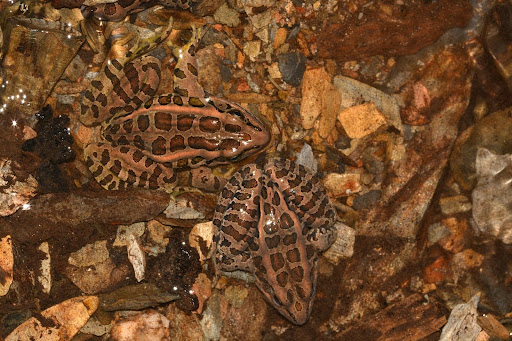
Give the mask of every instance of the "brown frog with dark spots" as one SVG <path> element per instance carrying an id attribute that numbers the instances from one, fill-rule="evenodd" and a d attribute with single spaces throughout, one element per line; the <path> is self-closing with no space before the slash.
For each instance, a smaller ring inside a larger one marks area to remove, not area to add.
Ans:
<path id="1" fill-rule="evenodd" d="M 176 184 L 178 171 L 184 169 L 206 168 L 241 160 L 263 149 L 268 143 L 270 135 L 264 124 L 241 106 L 219 98 L 208 96 L 197 82 L 197 69 L 194 58 L 198 42 L 198 32 L 194 31 L 194 37 L 188 45 L 175 51 L 179 58 L 174 73 L 174 93 L 154 97 L 159 84 L 161 69 L 160 62 L 157 58 L 147 55 L 130 62 L 130 51 L 123 61 L 118 59 L 107 61 L 102 72 L 91 84 L 83 96 L 80 120 L 87 125 L 101 124 L 102 142 L 89 144 L 84 150 L 86 162 L 94 177 L 103 188 L 113 190 L 134 186 L 140 187 L 171 190 Z M 215 179 L 215 184 L 204 186 L 217 191 L 222 185 Z M 202 176 L 209 181 L 208 176 Z"/>
<path id="2" fill-rule="evenodd" d="M 263 167 L 252 164 L 244 167 L 234 174 L 223 189 L 218 202 L 213 222 L 216 228 L 214 259 L 216 270 L 230 271 L 239 270 L 247 271 L 253 274 L 257 285 L 267 300 L 284 316 L 293 323 L 300 325 L 305 323 L 310 316 L 316 289 L 318 266 L 318 254 L 328 248 L 336 239 L 336 231 L 333 227 L 336 217 L 336 212 L 319 180 L 304 167 L 289 160 L 276 158 L 267 161 Z"/>

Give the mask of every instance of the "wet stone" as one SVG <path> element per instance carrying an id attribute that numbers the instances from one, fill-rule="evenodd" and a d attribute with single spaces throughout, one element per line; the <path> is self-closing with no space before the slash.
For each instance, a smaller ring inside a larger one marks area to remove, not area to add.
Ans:
<path id="1" fill-rule="evenodd" d="M 156 306 L 160 304 L 170 302 L 179 298 L 179 295 L 171 294 L 165 292 L 160 289 L 154 284 L 148 283 L 140 284 L 123 287 L 106 294 L 99 295 L 100 303 L 100 308 L 105 311 L 130 310 L 139 310 Z"/>
<path id="2" fill-rule="evenodd" d="M 282 78 L 285 82 L 293 86 L 298 86 L 301 84 L 303 75 L 306 69 L 306 57 L 302 54 L 298 52 L 291 52 L 285 54 L 279 55 L 278 60 L 279 71 L 281 72 Z"/>
<path id="3" fill-rule="evenodd" d="M 375 205 L 381 196 L 381 191 L 379 190 L 372 190 L 355 198 L 353 202 L 353 207 L 355 210 L 359 210 L 371 207 L 373 205 Z"/>

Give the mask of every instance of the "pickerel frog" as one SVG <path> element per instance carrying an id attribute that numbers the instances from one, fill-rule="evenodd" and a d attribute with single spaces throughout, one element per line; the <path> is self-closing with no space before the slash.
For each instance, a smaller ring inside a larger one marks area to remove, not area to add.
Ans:
<path id="1" fill-rule="evenodd" d="M 194 35 L 190 43 L 177 52 L 180 57 L 174 71 L 174 93 L 154 97 L 160 81 L 161 65 L 157 58 L 145 55 L 132 61 L 135 49 L 128 52 L 124 58 L 109 60 L 97 78 L 93 80 L 83 96 L 80 119 L 86 126 L 101 123 L 102 142 L 89 144 L 84 150 L 86 163 L 98 183 L 106 189 L 114 190 L 133 186 L 155 189 L 159 188 L 169 190 L 176 185 L 178 170 L 214 166 L 244 159 L 265 147 L 271 136 L 264 124 L 241 106 L 219 98 L 208 96 L 197 82 L 197 69 L 194 58 L 198 43 L 198 30 L 194 30 Z M 216 181 L 213 191 L 221 186 Z M 161 37 L 153 42 L 159 43 Z"/>
<path id="2" fill-rule="evenodd" d="M 217 270 L 230 271 L 238 270 L 247 271 L 254 275 L 256 284 L 269 302 L 283 315 L 293 323 L 300 325 L 306 322 L 311 312 L 316 289 L 318 261 L 318 253 L 327 249 L 336 239 L 336 231 L 333 227 L 336 216 L 335 210 L 319 180 L 304 167 L 289 160 L 275 158 L 267 161 L 262 168 L 254 164 L 245 166 L 234 174 L 223 189 L 219 198 L 213 222 L 218 231 L 215 240 L 214 262 Z"/>

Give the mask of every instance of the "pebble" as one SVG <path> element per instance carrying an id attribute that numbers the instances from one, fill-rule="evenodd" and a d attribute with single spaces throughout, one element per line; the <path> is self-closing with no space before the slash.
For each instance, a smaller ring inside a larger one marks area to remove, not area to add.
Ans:
<path id="1" fill-rule="evenodd" d="M 41 264 L 39 274 L 37 278 L 39 282 L 42 286 L 42 291 L 47 294 L 49 294 L 51 290 L 52 285 L 51 266 L 51 259 L 50 255 L 48 242 L 44 242 L 39 245 L 38 249 L 43 252 L 47 256 L 41 260 Z"/>
<path id="2" fill-rule="evenodd" d="M 128 242 L 127 249 L 128 259 L 132 265 L 137 283 L 143 280 L 145 276 L 146 264 L 146 259 L 144 250 L 142 246 L 138 237 L 134 234 L 130 234 L 128 238 Z"/>
<path id="3" fill-rule="evenodd" d="M 129 243 L 130 236 L 133 235 L 140 237 L 144 234 L 147 225 L 143 222 L 139 222 L 129 225 L 119 225 L 117 229 L 116 237 L 112 245 L 118 247 L 123 246 L 127 246 Z"/>
<path id="4" fill-rule="evenodd" d="M 79 267 L 85 267 L 89 266 L 106 261 L 109 257 L 109 252 L 107 248 L 107 240 L 102 240 L 100 241 L 96 241 L 95 243 L 86 245 L 79 250 L 75 252 L 71 253 L 68 259 L 68 263 L 74 266 Z"/>
<path id="5" fill-rule="evenodd" d="M 338 265 L 341 260 L 350 258 L 354 253 L 354 248 L 356 232 L 354 229 L 342 223 L 338 222 L 334 226 L 337 232 L 337 236 L 335 241 L 331 247 L 323 253 L 323 256 L 329 260 L 334 266 Z"/>
<path id="6" fill-rule="evenodd" d="M 479 298 L 479 294 L 473 296 L 469 302 L 455 306 L 452 310 L 445 326 L 444 326 L 439 340 L 442 341 L 471 340 L 475 340 L 482 328 L 478 325 L 477 320 L 478 314 L 477 309 Z"/>
<path id="7" fill-rule="evenodd" d="M 441 211 L 444 215 L 451 215 L 470 211 L 472 207 L 471 203 L 467 197 L 463 195 L 458 195 L 456 196 L 440 198 L 439 203 Z"/>
<path id="8" fill-rule="evenodd" d="M 341 105 L 343 110 L 344 109 L 368 102 L 373 103 L 379 112 L 384 116 L 386 121 L 389 125 L 393 126 L 401 132 L 403 132 L 403 128 L 399 106 L 395 98 L 387 94 L 380 90 L 361 82 L 345 76 L 336 76 L 333 81 L 335 85 L 341 93 L 343 100 Z"/>
<path id="9" fill-rule="evenodd" d="M 286 40 L 288 32 L 286 28 L 282 27 L 276 31 L 276 32 L 272 46 L 274 50 L 280 47 Z"/>
<path id="10" fill-rule="evenodd" d="M 138 340 L 142 341 L 159 340 L 170 340 L 169 320 L 163 315 L 155 311 L 146 311 L 148 312 L 143 312 L 118 321 L 113 326 L 111 332 L 111 339 L 117 341 L 125 341 Z"/>
<path id="11" fill-rule="evenodd" d="M 473 217 L 480 233 L 487 237 L 496 238 L 507 244 L 512 244 L 512 212 L 510 208 L 512 205 L 512 198 L 509 193 L 512 193 L 512 154 L 502 155 L 498 155 L 484 148 L 480 148 L 477 153 L 476 158 L 476 170 L 478 182 L 472 194 L 473 206 Z"/>
<path id="12" fill-rule="evenodd" d="M 323 100 L 325 92 L 331 84 L 330 81 L 330 75 L 326 72 L 324 68 L 321 67 L 317 68 L 309 68 L 305 71 L 302 86 L 302 99 L 300 112 L 301 122 L 304 129 L 312 129 L 323 108 Z M 285 76 L 282 69 L 283 80 Z"/>
<path id="13" fill-rule="evenodd" d="M 18 178 L 13 170 L 21 168 L 17 162 L 6 159 L 0 159 L 0 187 L 3 189 L 0 193 L 0 216 L 7 216 L 12 214 L 20 209 L 26 209 L 30 208 L 29 201 L 30 203 L 31 198 L 35 196 L 38 184 L 35 178 L 31 175 L 22 180 Z"/>
<path id="14" fill-rule="evenodd" d="M 207 259 L 208 254 L 204 254 L 204 251 L 211 251 L 212 245 L 215 229 L 212 221 L 208 221 L 210 222 L 200 223 L 195 225 L 192 229 L 189 234 L 189 242 L 190 246 L 196 248 L 198 252 L 200 258 L 200 262 L 204 263 Z M 206 250 L 203 250 L 202 245 L 206 245 Z"/>
<path id="15" fill-rule="evenodd" d="M 302 81 L 306 68 L 306 57 L 299 52 L 290 52 L 278 56 L 278 64 L 279 70 L 282 75 L 282 79 L 287 83 L 291 85 L 296 87 L 300 85 Z"/>
<path id="16" fill-rule="evenodd" d="M 382 126 L 386 124 L 386 119 L 380 112 L 372 102 L 358 105 L 346 109 L 340 112 L 337 118 L 343 127 L 346 133 L 349 138 L 362 138 L 376 131 Z"/>
<path id="17" fill-rule="evenodd" d="M 149 283 L 142 283 L 123 287 L 107 293 L 99 295 L 100 306 L 103 311 L 134 310 L 139 310 L 157 306 L 159 304 L 170 302 L 179 298 L 179 295 L 167 293 L 158 288 L 155 284 Z"/>
<path id="18" fill-rule="evenodd" d="M 315 158 L 313 152 L 312 148 L 309 144 L 305 143 L 301 149 L 299 153 L 297 153 L 297 158 L 296 163 L 302 165 L 308 169 L 314 174 L 318 173 L 317 172 L 318 167 L 318 163 Z"/>
<path id="19" fill-rule="evenodd" d="M 444 219 L 441 221 L 442 225 L 446 227 L 450 232 L 449 234 L 439 239 L 437 243 L 444 249 L 454 254 L 460 252 L 464 248 L 465 244 L 465 236 L 468 229 L 468 224 L 466 219 L 462 218 L 449 217 Z"/>
<path id="20" fill-rule="evenodd" d="M 259 40 L 254 40 L 246 42 L 243 46 L 243 51 L 245 55 L 247 55 L 252 62 L 256 61 L 256 60 L 259 55 L 261 51 L 261 41 Z"/>
<path id="21" fill-rule="evenodd" d="M 99 301 L 96 296 L 82 296 L 69 299 L 64 301 L 41 312 L 43 323 L 38 318 L 32 317 L 18 327 L 10 334 L 5 339 L 5 341 L 42 340 L 48 341 L 71 340 L 85 324 L 98 307 Z"/>
<path id="22" fill-rule="evenodd" d="M 239 13 L 235 10 L 229 7 L 227 3 L 224 3 L 223 5 L 218 8 L 215 12 L 213 17 L 217 23 L 223 24 L 229 27 L 235 27 L 239 25 L 240 23 Z"/>
<path id="23" fill-rule="evenodd" d="M 12 283 L 13 279 L 13 266 L 14 262 L 12 246 L 12 240 L 10 234 L 0 239 L 0 269 L 2 276 L 0 283 L 0 296 L 3 296 L 7 294 Z"/>
<path id="24" fill-rule="evenodd" d="M 341 197 L 348 196 L 353 193 L 356 193 L 362 190 L 362 187 L 360 181 L 360 174 L 348 173 L 341 174 L 339 173 L 329 173 L 324 179 L 324 185 L 328 193 L 333 197 Z"/>
<path id="25" fill-rule="evenodd" d="M 372 190 L 355 198 L 353 202 L 353 207 L 355 210 L 359 210 L 368 208 L 376 204 L 377 202 L 380 198 L 382 194 L 383 193 L 379 190 Z"/>
<path id="26" fill-rule="evenodd" d="M 479 148 L 485 148 L 496 154 L 511 154 L 512 152 L 512 122 L 512 107 L 489 114 L 483 118 L 471 128 L 460 135 L 457 139 L 453 150 L 450 156 L 450 167 L 454 177 L 464 190 L 472 190 L 476 184 L 477 177 L 475 163 L 477 152 Z"/>

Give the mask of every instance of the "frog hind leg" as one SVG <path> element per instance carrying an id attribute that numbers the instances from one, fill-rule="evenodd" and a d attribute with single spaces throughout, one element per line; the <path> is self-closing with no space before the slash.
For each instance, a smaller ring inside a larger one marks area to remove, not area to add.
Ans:
<path id="1" fill-rule="evenodd" d="M 174 47 L 173 52 L 178 59 L 174 71 L 174 75 L 173 79 L 174 83 L 174 92 L 181 96 L 188 97 L 207 98 L 208 95 L 198 82 L 198 69 L 195 57 L 197 52 L 200 40 L 202 36 L 202 29 L 200 28 L 192 27 L 192 37 L 187 44 L 181 47 Z"/>
<path id="2" fill-rule="evenodd" d="M 106 64 L 102 73 L 92 81 L 90 85 L 83 95 L 80 120 L 85 125 L 93 125 L 104 121 L 111 117 L 118 116 L 122 116 L 130 113 L 137 109 L 143 103 L 153 97 L 157 90 L 160 81 L 161 67 L 160 62 L 157 58 L 150 56 L 144 56 L 139 59 L 129 63 L 124 66 L 117 60 L 113 60 Z"/>
<path id="3" fill-rule="evenodd" d="M 104 188 L 108 190 L 115 190 L 133 187 L 170 190 L 175 187 L 177 181 L 177 177 L 176 173 L 173 169 L 173 165 L 168 165 L 156 162 L 137 149 L 128 147 L 123 145 L 113 146 L 107 143 L 89 144 L 84 151 L 84 155 L 87 165 L 96 181 Z"/>

